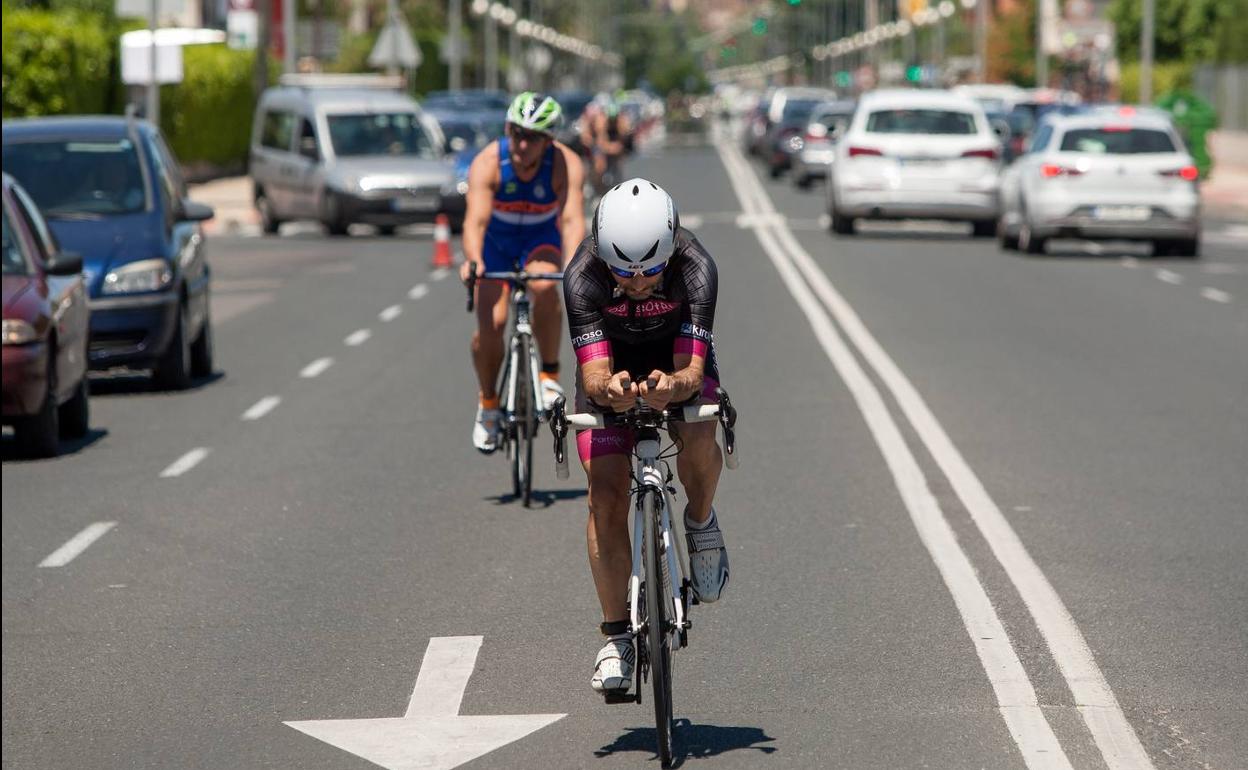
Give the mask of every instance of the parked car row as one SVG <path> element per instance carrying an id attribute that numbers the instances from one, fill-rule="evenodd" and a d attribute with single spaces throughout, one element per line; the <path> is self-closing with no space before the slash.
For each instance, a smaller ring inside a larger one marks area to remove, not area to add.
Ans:
<path id="1" fill-rule="evenodd" d="M 874 219 L 928 219 L 969 222 L 976 237 L 997 236 L 1001 247 L 1040 255 L 1051 238 L 1070 238 L 1151 241 L 1156 254 L 1197 257 L 1201 234 L 1198 172 L 1170 118 L 1160 110 L 1120 105 L 1082 105 L 1065 95 L 1036 95 L 1009 86 L 990 91 L 890 89 L 867 92 L 854 104 L 827 101 L 809 112 L 809 121 L 800 134 L 788 134 L 782 145 L 759 144 L 756 124 L 746 120 L 742 142 L 760 152 L 774 177 L 781 153 L 790 152 L 795 185 L 803 189 L 816 179 L 827 177 L 826 206 L 832 232 L 852 236 L 859 221 Z M 1008 148 L 1014 136 L 1007 119 L 990 115 L 1018 116 L 1020 105 L 1041 115 L 1026 146 L 1014 160 Z"/>
<path id="2" fill-rule="evenodd" d="M 210 302 L 211 270 L 206 258 L 201 222 L 213 217 L 213 209 L 189 200 L 181 169 L 157 128 L 142 119 L 103 116 L 6 120 L 3 127 L 4 204 L 4 422 L 34 455 L 56 454 L 58 438 L 81 436 L 87 431 L 87 369 L 106 370 L 121 367 L 150 371 L 155 386 L 181 390 L 214 370 L 214 357 Z"/>

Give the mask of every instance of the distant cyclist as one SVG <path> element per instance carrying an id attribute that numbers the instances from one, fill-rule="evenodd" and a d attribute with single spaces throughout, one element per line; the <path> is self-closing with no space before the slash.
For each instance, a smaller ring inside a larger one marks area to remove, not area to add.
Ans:
<path id="1" fill-rule="evenodd" d="M 462 240 L 465 260 L 461 268 L 461 280 L 484 271 L 509 271 L 524 268 L 531 272 L 559 272 L 585 235 L 582 163 L 575 153 L 552 137 L 563 115 L 560 106 L 552 97 L 528 91 L 515 97 L 507 113 L 504 137 L 486 146 L 473 160 L 468 175 L 467 205 Z M 479 402 L 471 439 L 479 451 L 490 454 L 498 447 L 501 415 L 496 384 L 503 356 L 509 299 L 504 283 L 486 280 L 476 285 L 477 328 L 472 341 L 472 356 L 479 383 Z M 547 410 L 563 391 L 558 381 L 562 313 L 558 288 L 552 281 L 530 281 L 533 325 L 542 364 L 540 389 Z"/>
<path id="2" fill-rule="evenodd" d="M 681 228 L 671 196 L 651 182 L 639 178 L 624 182 L 605 193 L 595 213 L 592 235 L 583 242 L 565 271 L 564 292 L 573 344 L 578 360 L 576 411 L 592 409 L 626 411 L 640 398 L 652 408 L 715 402 L 719 379 L 712 334 L 717 296 L 717 268 L 711 256 L 690 231 Z M 597 655 L 591 687 L 598 692 L 629 690 L 635 661 L 628 620 L 627 590 L 632 564 L 628 526 L 632 433 L 622 428 L 583 430 L 577 434 L 578 452 L 588 478 L 588 546 L 590 566 L 603 613 L 602 633 L 609 638 Z M 715 433 L 716 423 L 673 424 L 672 429 L 681 447 L 675 466 L 689 501 L 684 514 L 694 595 L 705 603 L 717 601 L 728 580 L 728 558 L 712 502 L 723 462 Z"/>
<path id="3" fill-rule="evenodd" d="M 629 152 L 632 139 L 632 125 L 617 103 L 611 100 L 593 113 L 589 125 L 593 163 L 593 180 L 596 193 L 601 195 L 610 187 L 619 181 L 621 162 L 624 156 Z"/>

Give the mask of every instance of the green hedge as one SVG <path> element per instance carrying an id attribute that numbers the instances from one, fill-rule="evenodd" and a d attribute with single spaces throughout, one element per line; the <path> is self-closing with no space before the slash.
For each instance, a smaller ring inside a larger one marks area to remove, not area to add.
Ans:
<path id="1" fill-rule="evenodd" d="M 1190 89 L 1193 81 L 1193 64 L 1177 61 L 1156 62 L 1153 69 L 1152 92 L 1154 99 L 1161 95 L 1177 89 Z M 1139 102 L 1140 66 L 1138 62 L 1126 62 L 1121 65 L 1119 84 L 1121 102 L 1129 103 Z"/>
<path id="2" fill-rule="evenodd" d="M 3 53 L 3 117 L 69 114 L 90 114 L 110 111 L 116 87 L 117 36 L 109 21 L 101 17 L 67 12 L 5 8 L 2 37 Z"/>
<path id="3" fill-rule="evenodd" d="M 181 84 L 161 87 L 161 124 L 172 149 L 182 163 L 205 163 L 225 167 L 239 166 L 246 160 L 254 107 L 257 99 L 252 82 L 254 52 L 237 51 L 220 44 L 187 46 L 183 48 L 184 79 Z"/>

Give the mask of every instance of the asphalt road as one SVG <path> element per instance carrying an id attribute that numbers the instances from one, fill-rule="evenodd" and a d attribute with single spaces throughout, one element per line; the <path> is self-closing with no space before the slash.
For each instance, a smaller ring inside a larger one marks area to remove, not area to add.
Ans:
<path id="1" fill-rule="evenodd" d="M 740 409 L 741 469 L 724 474 L 717 505 L 731 551 L 732 582 L 722 604 L 694 608 L 691 648 L 676 657 L 677 752 L 685 766 L 739 768 L 1248 768 L 1248 238 L 1236 224 L 1211 220 L 1202 260 L 1155 260 L 1127 247 L 1063 244 L 1047 258 L 1022 258 L 946 225 L 870 225 L 861 236 L 834 239 L 821 224 L 822 189 L 803 194 L 746 169 L 730 144 L 659 151 L 628 166 L 665 186 L 721 267 L 717 344 L 726 385 Z M 605 707 L 588 688 L 600 618 L 584 555 L 585 500 L 581 474 L 557 483 L 547 440 L 538 445 L 538 505 L 526 510 L 509 498 L 505 460 L 478 456 L 469 444 L 474 398 L 463 291 L 454 277 L 431 271 L 428 234 L 331 240 L 302 230 L 277 238 L 211 238 L 219 374 L 184 394 L 150 393 L 137 377 L 96 379 L 92 435 L 56 461 L 25 461 L 3 442 L 3 754 L 6 768 L 360 768 L 376 766 L 285 723 L 359 719 L 373 756 L 396 757 L 421 742 L 420 725 L 462 716 L 552 714 L 550 723 L 475 760 L 470 768 L 601 768 L 655 766 L 651 704 Z M 38 566 L 78 533 L 98 521 L 116 524 L 63 566 Z M 481 636 L 477 657 L 452 665 L 433 657 L 430 639 Z M 454 670 L 468 677 L 461 699 L 428 718 L 424 697 Z M 450 742 L 461 747 L 494 729 L 482 718 Z"/>

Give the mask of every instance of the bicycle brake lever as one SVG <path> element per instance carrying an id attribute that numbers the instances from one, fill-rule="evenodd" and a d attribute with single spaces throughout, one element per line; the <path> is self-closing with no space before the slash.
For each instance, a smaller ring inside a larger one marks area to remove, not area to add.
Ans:
<path id="1" fill-rule="evenodd" d="M 474 290 L 476 279 L 476 275 L 475 272 L 470 274 L 466 283 L 467 293 L 467 306 L 466 310 L 471 313 L 474 309 Z"/>

